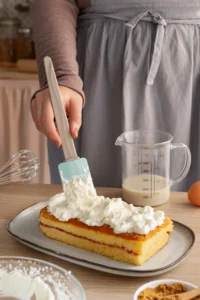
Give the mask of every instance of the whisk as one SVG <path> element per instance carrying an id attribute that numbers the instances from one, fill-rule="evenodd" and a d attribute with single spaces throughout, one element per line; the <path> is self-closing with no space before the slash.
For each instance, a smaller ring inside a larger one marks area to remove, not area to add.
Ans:
<path id="1" fill-rule="evenodd" d="M 23 182 L 27 181 L 31 179 L 37 175 L 37 173 L 39 166 L 38 158 L 35 155 L 31 150 L 21 150 L 20 152 L 12 156 L 10 160 L 2 167 L 0 169 L 0 185 L 12 183 Z"/>

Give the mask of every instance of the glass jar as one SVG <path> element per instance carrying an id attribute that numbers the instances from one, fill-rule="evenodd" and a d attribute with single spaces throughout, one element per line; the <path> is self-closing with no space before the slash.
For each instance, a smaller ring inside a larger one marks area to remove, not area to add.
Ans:
<path id="1" fill-rule="evenodd" d="M 34 44 L 32 36 L 32 32 L 31 28 L 25 27 L 18 29 L 18 35 L 16 41 L 16 54 L 17 60 L 20 59 L 35 59 L 35 55 Z"/>
<path id="2" fill-rule="evenodd" d="M 19 21 L 16 19 L 9 18 L 5 18 L 0 20 L 0 66 L 3 67 L 15 67 L 16 63 L 16 40 L 18 32 L 19 25 Z"/>

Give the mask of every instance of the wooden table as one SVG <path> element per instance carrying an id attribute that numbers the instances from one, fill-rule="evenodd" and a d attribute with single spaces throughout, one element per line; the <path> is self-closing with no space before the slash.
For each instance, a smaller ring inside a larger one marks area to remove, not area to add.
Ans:
<path id="1" fill-rule="evenodd" d="M 61 186 L 51 185 L 30 185 L 12 185 L 0 187 L 0 202 L 1 206 L 0 213 L 0 255 L 6 255 L 25 256 L 37 258 L 49 261 L 70 270 L 81 282 L 86 292 L 87 300 L 132 300 L 132 296 L 137 287 L 146 282 L 157 279 L 178 279 L 188 281 L 196 285 L 200 286 L 200 223 L 199 219 L 200 213 L 200 208 L 192 206 L 188 201 L 186 193 L 172 193 L 170 201 L 165 205 L 161 207 L 170 217 L 191 227 L 195 231 L 196 237 L 196 242 L 192 250 L 186 260 L 179 266 L 175 269 L 165 274 L 154 277 L 144 278 L 133 278 L 118 276 L 88 269 L 50 256 L 39 252 L 25 246 L 16 241 L 7 231 L 6 227 L 8 220 L 14 216 L 23 209 L 33 204 L 47 199 L 62 190 Z M 121 192 L 119 189 L 105 189 L 101 188 L 98 192 L 107 196 L 119 196 Z"/>

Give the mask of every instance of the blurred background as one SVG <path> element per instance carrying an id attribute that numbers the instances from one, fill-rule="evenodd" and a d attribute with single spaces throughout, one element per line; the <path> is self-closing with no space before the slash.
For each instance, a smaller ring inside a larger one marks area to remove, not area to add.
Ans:
<path id="1" fill-rule="evenodd" d="M 0 0 L 0 140 L 0 167 L 9 160 L 12 155 L 23 149 L 28 149 L 33 151 L 38 158 L 40 163 L 40 167 L 38 175 L 30 183 L 50 183 L 49 175 L 47 151 L 47 142 L 45 137 L 36 130 L 32 120 L 29 108 L 30 103 L 30 99 L 34 92 L 38 89 L 39 83 L 38 84 L 37 68 L 35 60 L 35 55 L 31 21 L 30 16 L 30 7 L 32 0 Z"/>

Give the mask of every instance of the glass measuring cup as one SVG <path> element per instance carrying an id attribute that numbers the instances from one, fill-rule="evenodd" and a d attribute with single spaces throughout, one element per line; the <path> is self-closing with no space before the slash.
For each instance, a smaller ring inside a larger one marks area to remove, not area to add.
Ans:
<path id="1" fill-rule="evenodd" d="M 166 203 L 170 196 L 170 187 L 184 179 L 190 169 L 191 161 L 191 154 L 189 148 L 185 145 L 181 143 L 172 144 L 173 137 L 168 133 L 157 130 L 138 130 L 136 131 L 126 132 L 120 135 L 114 144 L 122 147 L 122 196 L 124 200 L 137 206 L 157 206 Z M 178 148 L 183 148 L 185 156 L 183 168 L 178 176 L 174 179 L 170 179 L 170 157 L 171 151 Z"/>

